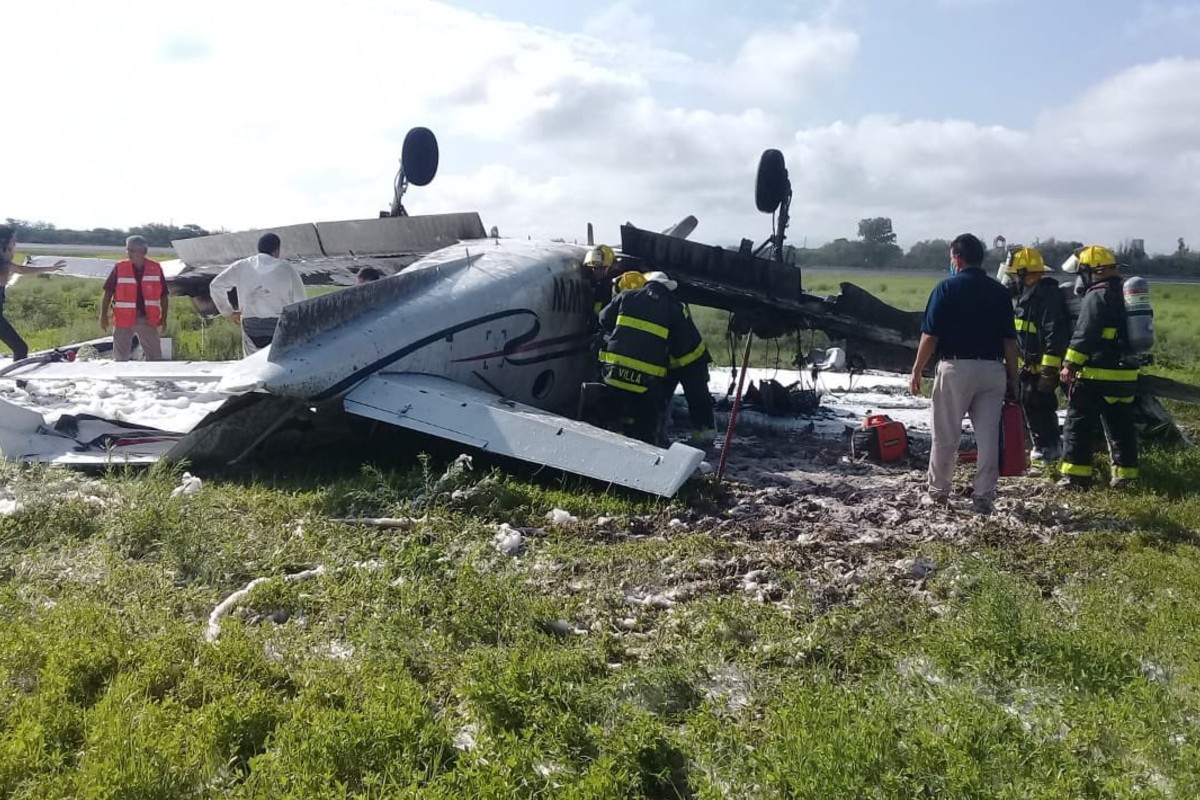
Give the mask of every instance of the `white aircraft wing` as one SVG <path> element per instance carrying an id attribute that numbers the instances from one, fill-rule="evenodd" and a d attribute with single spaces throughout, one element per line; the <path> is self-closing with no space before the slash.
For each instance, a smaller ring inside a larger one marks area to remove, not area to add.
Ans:
<path id="1" fill-rule="evenodd" d="M 185 434 L 83 414 L 61 416 L 52 426 L 36 411 L 0 399 L 0 457 L 7 460 L 65 465 L 152 464 L 183 440 Z"/>
<path id="2" fill-rule="evenodd" d="M 5 365 L 0 371 L 0 379 L 15 380 L 35 379 L 41 381 L 106 380 L 126 382 L 131 381 L 220 381 L 238 361 L 137 361 L 117 362 L 106 359 L 79 361 L 38 362 L 32 358 L 23 363 Z"/>
<path id="3" fill-rule="evenodd" d="M 409 373 L 371 376 L 349 393 L 343 403 L 350 413 L 454 441 L 468 446 L 662 496 L 673 496 L 702 463 L 702 451 L 676 443 L 666 450 L 542 410 L 527 406 L 436 376 Z"/>

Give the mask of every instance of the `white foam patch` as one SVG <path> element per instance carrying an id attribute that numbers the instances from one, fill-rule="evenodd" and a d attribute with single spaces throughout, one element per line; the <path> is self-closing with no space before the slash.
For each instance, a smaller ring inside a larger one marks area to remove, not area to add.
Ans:
<path id="1" fill-rule="evenodd" d="M 6 459 L 63 463 L 94 463 L 97 458 L 146 462 L 155 460 L 174 445 L 174 439 L 133 438 L 126 444 L 110 449 L 99 446 L 84 449 L 81 445 L 109 433 L 125 438 L 129 431 L 100 421 L 80 421 L 77 432 L 71 438 L 55 432 L 54 425 L 64 416 L 88 415 L 179 434 L 185 434 L 229 398 L 214 391 L 210 382 L 111 382 L 91 380 L 41 382 L 31 379 L 25 388 L 18 388 L 14 382 L 0 381 L 0 449 Z M 40 416 L 40 423 L 28 411 Z"/>
<path id="2" fill-rule="evenodd" d="M 110 382 L 90 380 L 40 383 L 33 378 L 24 390 L 7 381 L 0 385 L 0 399 L 39 412 L 51 426 L 63 415 L 89 414 L 107 419 L 132 423 L 179 433 L 187 432 L 226 400 L 227 396 L 213 391 L 211 382 Z"/>

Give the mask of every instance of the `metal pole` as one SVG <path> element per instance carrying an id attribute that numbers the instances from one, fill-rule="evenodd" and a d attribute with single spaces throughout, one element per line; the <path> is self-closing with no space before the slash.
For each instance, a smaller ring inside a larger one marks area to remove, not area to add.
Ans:
<path id="1" fill-rule="evenodd" d="M 734 436 L 750 354 L 753 334 L 751 331 L 747 336 L 747 341 L 740 375 L 727 429 L 725 435 L 716 476 L 718 483 L 722 478 L 728 455 Z"/>

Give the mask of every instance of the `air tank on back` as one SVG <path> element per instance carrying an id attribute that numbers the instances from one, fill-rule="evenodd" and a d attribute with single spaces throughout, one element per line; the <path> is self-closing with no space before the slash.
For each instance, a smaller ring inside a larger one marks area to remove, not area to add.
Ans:
<path id="1" fill-rule="evenodd" d="M 1145 278 L 1135 276 L 1127 279 L 1122 286 L 1126 311 L 1127 347 L 1131 355 L 1143 363 L 1149 363 L 1151 351 L 1155 341 L 1153 314 L 1149 291 L 1149 283 Z"/>
<path id="2" fill-rule="evenodd" d="M 1081 283 L 1078 277 L 1073 283 L 1061 283 L 1061 290 L 1066 303 L 1072 327 L 1073 328 L 1080 312 L 1082 297 Z M 1072 254 L 1063 264 L 1061 268 L 1064 273 L 1072 273 L 1076 271 L 1074 267 L 1078 260 L 1076 255 Z"/>

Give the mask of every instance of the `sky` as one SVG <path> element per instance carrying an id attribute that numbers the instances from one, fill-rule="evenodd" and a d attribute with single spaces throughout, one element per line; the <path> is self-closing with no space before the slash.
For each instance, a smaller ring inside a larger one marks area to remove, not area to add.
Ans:
<path id="1" fill-rule="evenodd" d="M 1174 251 L 1178 238 L 1200 245 L 1200 1 L 1076 0 L 624 0 L 606 3 L 535 0 L 357 0 L 304 5 L 304 1 L 40 0 L 5 8 L 5 190 L 0 215 L 76 228 L 118 227 L 160 222 L 239 230 L 313 221 L 370 218 L 388 207 L 405 131 L 423 125 L 437 134 L 442 159 L 434 182 L 410 189 L 404 201 L 410 214 L 474 211 L 504 236 L 583 238 L 591 221 L 600 240 L 617 243 L 622 222 L 662 230 L 690 213 L 701 221 L 692 239 L 724 244 L 770 236 L 772 219 L 754 208 L 754 174 L 763 149 L 778 148 L 786 157 L 793 190 L 789 242 L 811 246 L 856 234 L 859 218 L 888 215 L 902 245 L 969 232 L 1026 243 L 1051 236 L 1113 246 L 1141 237 L 1152 252 Z"/>

